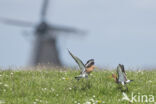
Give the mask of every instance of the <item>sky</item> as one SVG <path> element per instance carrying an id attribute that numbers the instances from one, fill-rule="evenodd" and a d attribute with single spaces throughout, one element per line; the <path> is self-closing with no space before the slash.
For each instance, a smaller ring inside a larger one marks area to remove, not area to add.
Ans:
<path id="1" fill-rule="evenodd" d="M 83 35 L 71 34 L 72 35 L 62 34 L 58 35 L 58 47 L 60 51 L 60 57 L 65 66 L 77 65 L 69 55 L 66 49 L 70 49 L 73 54 L 77 56 L 85 62 L 89 59 L 94 58 L 97 66 L 102 67 L 109 67 L 114 68 L 120 63 L 124 64 L 128 68 L 156 68 L 156 54 L 155 56 L 156 50 L 156 28 L 155 30 L 156 24 L 156 5 L 155 7 L 156 1 L 154 0 L 52 0 L 49 4 L 48 12 L 47 16 L 47 20 L 49 24 L 53 24 L 66 26 L 73 27 L 87 31 L 87 34 Z M 33 28 L 25 27 L 11 26 L 6 24 L 0 23 L 0 67 L 17 66 L 17 67 L 24 66 L 29 66 L 30 64 L 34 38 L 33 33 Z M 12 19 L 16 19 L 25 21 L 29 21 L 35 24 L 39 24 L 41 5 L 44 0 L 0 0 L 0 17 L 6 17 Z"/>

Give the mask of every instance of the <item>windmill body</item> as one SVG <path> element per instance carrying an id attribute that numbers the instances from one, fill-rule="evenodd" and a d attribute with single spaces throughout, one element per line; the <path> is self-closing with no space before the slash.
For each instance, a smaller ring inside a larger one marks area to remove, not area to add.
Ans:
<path id="1" fill-rule="evenodd" d="M 36 38 L 34 48 L 34 54 L 33 52 L 34 56 L 33 63 L 35 65 L 41 64 L 39 65 L 54 66 L 61 66 L 61 62 L 60 60 L 58 51 L 57 46 L 57 41 L 56 37 L 55 37 L 50 33 L 48 31 L 48 25 L 45 23 L 41 23 L 38 27 L 35 33 L 36 34 Z"/>

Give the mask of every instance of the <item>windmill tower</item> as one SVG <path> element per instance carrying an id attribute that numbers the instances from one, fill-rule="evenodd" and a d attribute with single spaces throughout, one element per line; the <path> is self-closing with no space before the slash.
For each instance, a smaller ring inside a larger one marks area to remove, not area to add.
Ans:
<path id="1" fill-rule="evenodd" d="M 33 55 L 33 62 L 32 62 L 34 66 L 40 64 L 40 65 L 53 66 L 60 66 L 62 65 L 61 61 L 59 57 L 59 52 L 57 48 L 57 39 L 56 39 L 59 32 L 68 33 L 82 33 L 82 31 L 76 29 L 64 27 L 56 26 L 48 24 L 46 20 L 46 16 L 49 2 L 49 0 L 43 0 L 42 11 L 41 9 L 40 20 L 40 24 L 33 26 L 35 25 L 29 22 L 21 21 L 17 20 L 13 20 L 5 18 L 0 18 L 0 21 L 9 24 L 19 26 L 23 26 L 34 27 L 34 31 L 35 38 L 36 38 L 34 46 Z"/>

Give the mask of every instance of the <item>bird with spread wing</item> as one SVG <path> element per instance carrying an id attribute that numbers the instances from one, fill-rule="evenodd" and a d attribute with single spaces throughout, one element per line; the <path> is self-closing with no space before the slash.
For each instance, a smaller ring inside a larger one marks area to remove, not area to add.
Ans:
<path id="1" fill-rule="evenodd" d="M 132 81 L 134 80 L 129 80 L 127 79 L 127 75 L 124 68 L 124 65 L 119 64 L 117 67 L 117 76 L 114 74 L 112 74 L 112 76 L 115 80 L 115 82 L 119 84 L 120 83 L 124 86 L 126 84 L 131 82 Z"/>
<path id="2" fill-rule="evenodd" d="M 75 77 L 75 79 L 80 80 L 78 79 L 84 78 L 88 78 L 88 76 L 94 69 L 95 68 L 94 63 L 94 59 L 91 59 L 86 62 L 86 64 L 83 63 L 79 58 L 75 56 L 68 50 L 69 53 L 78 65 L 81 70 L 81 74 L 80 75 Z"/>

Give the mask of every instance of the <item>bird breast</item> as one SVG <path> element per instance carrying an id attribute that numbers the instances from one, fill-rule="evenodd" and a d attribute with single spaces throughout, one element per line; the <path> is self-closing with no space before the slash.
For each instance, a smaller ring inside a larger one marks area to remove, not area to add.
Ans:
<path id="1" fill-rule="evenodd" d="M 93 71 L 95 67 L 93 64 L 92 66 L 91 66 L 88 68 L 86 68 L 86 72 L 89 73 Z"/>

